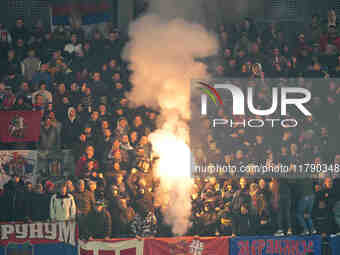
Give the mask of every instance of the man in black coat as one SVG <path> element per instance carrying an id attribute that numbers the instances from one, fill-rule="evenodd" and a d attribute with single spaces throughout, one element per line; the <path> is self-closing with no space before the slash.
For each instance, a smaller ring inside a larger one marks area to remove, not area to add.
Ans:
<path id="1" fill-rule="evenodd" d="M 31 219 L 33 222 L 36 221 L 46 221 L 49 217 L 50 196 L 44 192 L 42 184 L 36 184 L 34 188 L 33 192 L 31 195 Z"/>
<path id="2" fill-rule="evenodd" d="M 240 180 L 240 189 L 234 193 L 233 199 L 231 203 L 232 213 L 233 214 L 232 221 L 232 236 L 241 235 L 250 235 L 252 231 L 250 226 L 254 223 L 252 215 L 250 214 L 251 200 L 247 186 L 247 180 L 243 176 Z"/>
<path id="3" fill-rule="evenodd" d="M 26 215 L 25 216 L 26 212 L 25 206 L 21 203 L 24 201 L 24 186 L 19 177 L 17 176 L 13 176 L 13 177 L 9 182 L 4 185 L 4 194 L 2 198 L 2 201 L 3 209 L 1 210 L 2 214 L 2 219 L 5 221 L 15 221 L 24 220 Z"/>
<path id="4" fill-rule="evenodd" d="M 81 229 L 84 229 L 83 233 L 80 233 L 80 237 L 83 238 L 90 240 L 97 239 L 106 239 L 110 238 L 112 230 L 112 221 L 110 213 L 105 209 L 106 205 L 102 202 L 97 202 L 94 210 L 92 210 L 86 217 L 86 221 L 85 219 L 86 225 Z"/>
<path id="5" fill-rule="evenodd" d="M 17 203 L 16 208 L 18 220 L 23 220 L 28 221 L 32 220 L 32 213 L 33 209 L 32 206 L 33 190 L 33 186 L 31 182 L 27 181 L 24 185 L 24 188 L 19 191 L 17 198 Z"/>
<path id="6" fill-rule="evenodd" d="M 90 84 L 91 92 L 92 90 L 95 99 L 95 103 L 98 105 L 102 103 L 106 104 L 107 102 L 108 88 L 107 84 L 104 83 L 101 78 L 101 74 L 99 71 L 95 71 L 93 74 L 93 80 Z"/>

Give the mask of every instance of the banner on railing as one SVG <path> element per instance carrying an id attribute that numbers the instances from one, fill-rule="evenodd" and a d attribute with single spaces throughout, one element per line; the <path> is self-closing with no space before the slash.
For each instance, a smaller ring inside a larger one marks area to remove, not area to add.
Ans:
<path id="1" fill-rule="evenodd" d="M 4 223 L 0 225 L 0 255 L 61 255 L 59 254 L 68 255 L 77 255 L 77 248 L 76 244 L 77 240 L 76 222 L 72 221 L 67 222 L 46 222 L 23 223 Z"/>
<path id="2" fill-rule="evenodd" d="M 16 242 L 22 243 L 29 242 L 34 244 L 37 243 L 56 243 L 61 242 L 70 244 L 74 246 L 76 245 L 77 238 L 76 223 L 75 221 L 60 221 L 58 222 L 45 222 L 23 223 L 4 223 L 0 225 L 0 245 L 8 245 L 9 243 Z"/>
<path id="3" fill-rule="evenodd" d="M 62 254 L 67 255 L 174 255 L 208 255 L 212 254 L 217 255 L 286 255 L 321 255 L 321 236 L 309 236 L 275 237 L 270 236 L 256 237 L 238 237 L 234 238 L 224 237 L 180 237 L 166 238 L 122 239 L 100 240 L 84 241 L 78 240 L 76 223 L 72 221 L 66 222 L 46 222 L 24 223 L 6 223 L 0 224 L 0 255 L 58 255 Z M 330 237 L 330 243 L 333 255 L 339 254 L 340 236 Z"/>
<path id="4" fill-rule="evenodd" d="M 144 240 L 132 239 L 113 239 L 111 240 L 103 240 L 87 241 L 89 242 L 79 240 L 79 255 L 143 255 Z"/>
<path id="5" fill-rule="evenodd" d="M 295 254 L 304 255 L 321 255 L 321 236 L 303 236 L 281 237 L 273 237 L 269 236 L 257 237 L 247 236 L 249 237 L 238 237 L 230 239 L 230 253 L 234 255 L 279 255 Z"/>
<path id="6" fill-rule="evenodd" d="M 145 239 L 144 246 L 144 255 L 160 255 L 158 254 L 167 255 L 224 255 L 229 255 L 229 237 L 179 237 L 177 238 L 159 238 Z"/>
<path id="7" fill-rule="evenodd" d="M 332 251 L 332 255 L 339 255 L 340 253 L 340 236 L 332 236 L 334 237 L 330 237 L 329 241 L 331 250 Z"/>

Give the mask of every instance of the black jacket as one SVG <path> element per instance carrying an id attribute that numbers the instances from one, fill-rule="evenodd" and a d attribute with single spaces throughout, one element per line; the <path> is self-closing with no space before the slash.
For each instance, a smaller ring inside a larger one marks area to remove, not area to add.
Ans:
<path id="1" fill-rule="evenodd" d="M 28 218 L 30 211 L 30 207 L 29 194 L 24 191 L 22 184 L 17 184 L 10 180 L 4 187 L 4 194 L 2 200 L 3 209 L 1 209 L 2 213 L 2 217 L 4 221 L 22 221 Z"/>
<path id="2" fill-rule="evenodd" d="M 241 189 L 237 191 L 236 191 L 233 197 L 232 204 L 232 209 L 233 213 L 237 213 L 236 214 L 240 212 L 241 205 L 242 205 L 246 204 L 249 209 L 251 206 L 251 198 L 247 189 Z"/>
<path id="3" fill-rule="evenodd" d="M 110 213 L 104 208 L 101 212 L 97 212 L 96 210 L 92 210 L 86 217 L 86 226 L 84 226 L 84 231 L 83 235 L 87 237 L 92 237 L 96 239 L 102 239 L 106 237 L 110 237 L 111 236 L 112 228 L 112 221 Z"/>
<path id="4" fill-rule="evenodd" d="M 66 147 L 67 149 L 71 148 L 73 142 L 77 140 L 80 134 L 81 128 L 80 122 L 79 121 L 77 117 L 72 123 L 71 121 L 68 117 L 63 123 L 61 134 L 62 145 Z"/>
<path id="5" fill-rule="evenodd" d="M 31 198 L 31 210 L 30 217 L 32 221 L 44 221 L 48 219 L 49 218 L 49 214 L 50 198 L 51 198 L 48 194 L 42 193 L 32 193 Z"/>

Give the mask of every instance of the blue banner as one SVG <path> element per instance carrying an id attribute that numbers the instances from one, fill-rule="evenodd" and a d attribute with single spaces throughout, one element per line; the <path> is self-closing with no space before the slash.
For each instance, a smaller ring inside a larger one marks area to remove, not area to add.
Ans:
<path id="1" fill-rule="evenodd" d="M 292 255 L 290 254 L 299 255 L 321 255 L 321 236 L 295 236 L 287 237 L 257 236 L 248 236 L 246 237 L 238 237 L 230 239 L 230 254 L 237 255 Z"/>
<path id="2" fill-rule="evenodd" d="M 7 245 L 9 246 L 0 246 L 0 255 L 47 255 L 45 254 L 52 255 L 77 255 L 77 246 L 74 246 L 70 244 L 64 243 L 48 243 L 36 244 L 32 244 L 29 242 L 20 244 L 16 243 L 11 243 Z"/>
<path id="3" fill-rule="evenodd" d="M 332 253 L 332 255 L 339 255 L 340 253 L 340 236 L 333 236 L 335 237 L 330 237 L 329 241 Z"/>

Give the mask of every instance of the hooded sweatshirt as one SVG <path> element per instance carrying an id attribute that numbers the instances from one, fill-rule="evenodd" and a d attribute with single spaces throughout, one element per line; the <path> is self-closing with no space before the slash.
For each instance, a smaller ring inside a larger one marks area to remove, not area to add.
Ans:
<path id="1" fill-rule="evenodd" d="M 30 81 L 32 80 L 35 73 L 39 70 L 41 63 L 40 59 L 39 59 L 36 57 L 26 57 L 21 63 L 22 74 L 26 80 Z"/>
<path id="2" fill-rule="evenodd" d="M 75 219 L 76 215 L 76 205 L 73 197 L 71 194 L 67 194 L 64 196 L 58 193 L 54 195 L 53 195 L 50 202 L 50 216 L 51 220 L 62 221 Z"/>

